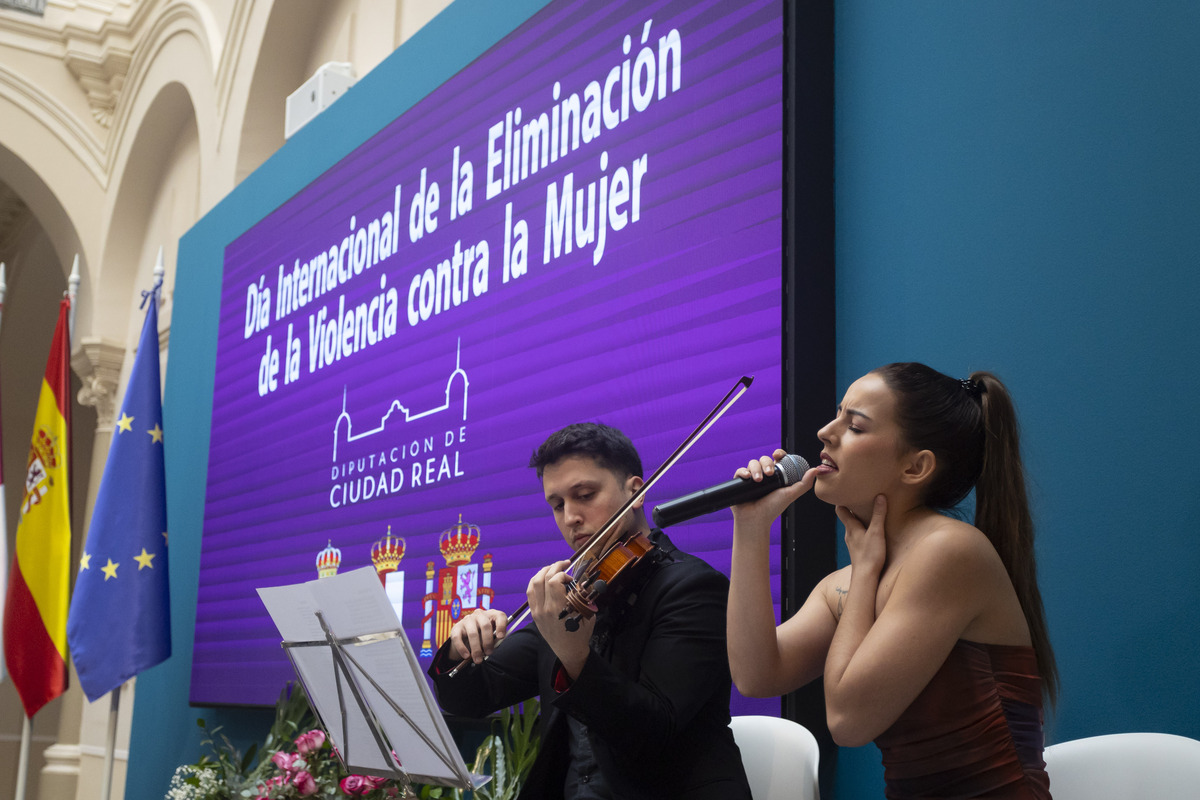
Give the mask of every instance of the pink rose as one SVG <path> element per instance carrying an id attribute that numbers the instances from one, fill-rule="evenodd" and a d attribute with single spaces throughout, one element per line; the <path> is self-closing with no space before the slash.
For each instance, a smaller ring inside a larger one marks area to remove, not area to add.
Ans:
<path id="1" fill-rule="evenodd" d="M 292 769 L 293 762 L 300 757 L 296 754 L 277 751 L 271 757 L 271 761 L 279 769 L 286 772 Z"/>
<path id="2" fill-rule="evenodd" d="M 317 793 L 318 787 L 312 776 L 306 770 L 300 770 L 292 779 L 292 783 L 296 788 L 301 797 L 309 796 Z"/>
<path id="3" fill-rule="evenodd" d="M 369 790 L 365 777 L 358 775 L 349 775 L 341 780 L 339 785 L 344 794 L 351 796 L 362 794 Z"/>
<path id="4" fill-rule="evenodd" d="M 257 788 L 259 795 L 254 800 L 268 800 L 272 790 L 278 786 L 282 785 L 284 780 L 282 776 L 275 776 L 258 785 Z"/>
<path id="5" fill-rule="evenodd" d="M 320 730 L 312 730 L 299 736 L 295 741 L 295 743 L 300 754 L 305 755 L 320 750 L 324 743 L 326 738 L 324 732 Z"/>

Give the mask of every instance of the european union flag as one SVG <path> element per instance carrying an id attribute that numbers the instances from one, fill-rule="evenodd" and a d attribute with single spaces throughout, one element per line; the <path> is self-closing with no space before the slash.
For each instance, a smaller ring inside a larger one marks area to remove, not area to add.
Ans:
<path id="1" fill-rule="evenodd" d="M 82 688 L 91 702 L 123 684 L 126 680 L 171 656 L 165 482 L 156 290 L 146 294 L 149 304 L 126 392 L 116 423 L 81 560 L 68 617 L 68 642 Z"/>

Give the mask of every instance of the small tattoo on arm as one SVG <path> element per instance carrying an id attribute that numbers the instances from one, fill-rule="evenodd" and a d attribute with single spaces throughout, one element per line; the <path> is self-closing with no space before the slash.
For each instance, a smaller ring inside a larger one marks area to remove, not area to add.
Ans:
<path id="1" fill-rule="evenodd" d="M 845 600 L 848 594 L 848 590 L 840 586 L 835 586 L 833 591 L 838 595 L 836 612 L 836 616 L 840 619 L 843 613 Z"/>

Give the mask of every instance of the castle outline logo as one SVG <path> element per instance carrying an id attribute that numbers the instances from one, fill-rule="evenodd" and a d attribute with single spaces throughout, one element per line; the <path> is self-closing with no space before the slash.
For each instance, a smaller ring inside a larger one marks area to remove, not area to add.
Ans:
<path id="1" fill-rule="evenodd" d="M 348 408 L 350 390 L 344 386 L 342 408 L 334 424 L 331 478 L 328 500 L 331 509 L 390 496 L 409 490 L 464 476 L 466 472 L 461 459 L 461 445 L 465 444 L 469 386 L 469 378 L 462 366 L 461 341 L 456 350 L 455 365 L 446 378 L 443 403 L 437 406 L 415 411 L 395 396 L 372 428 L 356 433 L 353 418 Z"/>

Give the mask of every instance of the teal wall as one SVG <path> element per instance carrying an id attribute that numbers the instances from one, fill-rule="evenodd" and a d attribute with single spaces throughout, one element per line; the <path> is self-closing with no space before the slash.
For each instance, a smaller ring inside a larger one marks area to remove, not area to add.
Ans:
<path id="1" fill-rule="evenodd" d="M 892 2 L 855 0 L 835 4 L 837 351 L 839 393 L 859 375 L 891 360 L 922 360 L 955 376 L 990 368 L 1007 380 L 1018 402 L 1038 533 L 1040 583 L 1064 686 L 1057 712 L 1048 716 L 1047 742 L 1120 731 L 1158 730 L 1200 738 L 1200 685 L 1194 677 L 1200 604 L 1198 367 L 1200 354 L 1200 5 L 1183 2 Z M 875 747 L 839 753 L 839 798 L 881 797 L 882 773 Z"/>
<path id="2" fill-rule="evenodd" d="M 1194 310 L 1200 291 L 1200 58 L 1200 6 L 1179 2 L 855 2 L 836 2 L 836 79 L 837 347 L 839 392 L 857 376 L 889 360 L 922 360 L 954 375 L 990 368 L 1007 380 L 1019 403 L 1039 541 L 1041 584 L 1063 680 L 1062 702 L 1048 717 L 1048 742 L 1114 731 L 1159 730 L 1200 738 L 1200 690 L 1190 671 L 1198 653 L 1193 609 L 1200 603 L 1200 554 L 1193 520 L 1200 515 L 1197 396 L 1200 330 Z M 192 709 L 187 703 L 219 283 L 224 245 L 534 12 L 542 0 L 458 0 L 229 195 L 180 241 L 165 408 L 175 658 L 139 677 L 126 797 L 159 800 L 175 766 L 199 756 L 199 715 L 250 743 L 264 732 L 270 718 L 261 711 Z M 880 797 L 879 753 L 869 747 L 840 752 L 838 798 Z"/>

